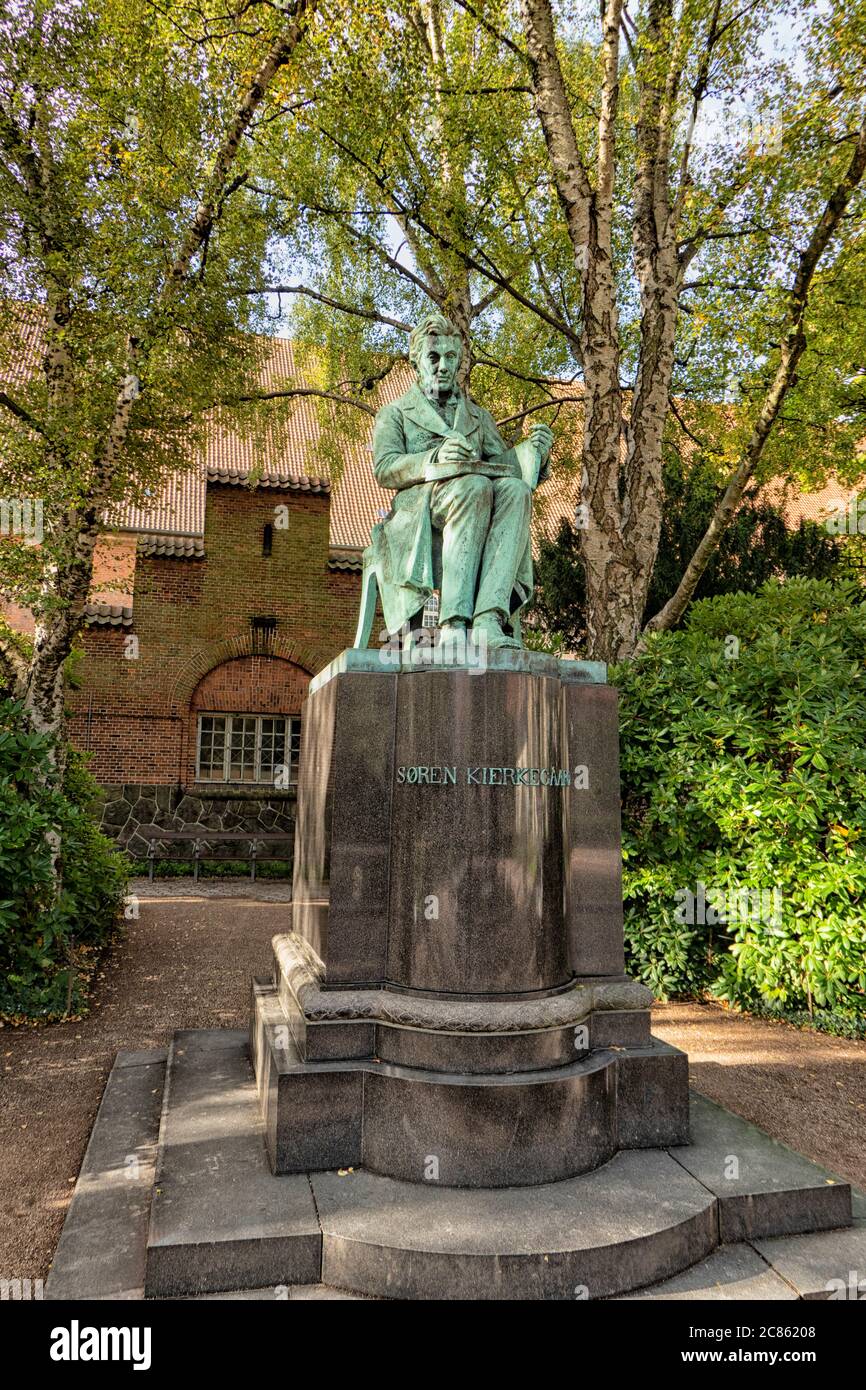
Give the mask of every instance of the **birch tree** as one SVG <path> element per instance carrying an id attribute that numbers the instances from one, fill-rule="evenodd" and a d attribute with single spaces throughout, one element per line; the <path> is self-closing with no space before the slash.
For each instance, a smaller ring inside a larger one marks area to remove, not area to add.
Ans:
<path id="1" fill-rule="evenodd" d="M 520 428 L 527 413 L 556 417 L 576 369 L 575 336 L 551 289 L 574 278 L 565 249 L 556 239 L 553 202 L 543 210 L 534 188 L 544 178 L 543 148 L 525 120 L 529 89 L 508 45 L 449 0 L 406 0 L 388 5 L 389 26 L 370 33 L 360 57 L 353 52 L 354 37 L 336 40 L 327 71 L 318 72 L 309 98 L 293 115 L 292 159 L 279 139 L 271 142 L 261 171 L 262 188 L 281 211 L 283 235 L 266 276 L 250 293 L 282 309 L 282 323 L 306 354 L 305 369 L 316 375 L 323 393 L 322 412 L 336 471 L 346 438 L 368 433 L 380 378 L 405 357 L 408 332 L 419 316 L 434 306 L 457 323 L 464 341 L 463 383 L 494 409 L 505 430 Z"/>
<path id="2" fill-rule="evenodd" d="M 581 494 L 589 513 L 581 544 L 587 583 L 589 642 L 592 653 L 618 660 L 631 656 L 638 645 L 661 526 L 663 434 L 670 407 L 681 298 L 688 270 L 710 240 L 732 233 L 737 204 L 762 162 L 751 147 L 726 171 L 726 182 L 708 190 L 695 170 L 694 134 L 719 65 L 738 70 L 742 43 L 757 42 L 767 13 L 760 4 L 727 7 L 722 0 L 677 6 L 673 0 L 651 0 L 632 17 L 622 0 L 605 0 L 598 57 L 598 123 L 594 146 L 580 140 L 559 57 L 557 31 L 551 0 L 519 0 L 534 99 L 565 224 L 581 276 L 580 333 L 586 395 Z M 834 241 L 866 170 L 866 118 L 862 108 L 862 60 L 859 73 L 836 64 L 831 92 L 845 125 L 840 139 L 834 129 L 804 245 L 794 247 L 792 276 L 780 299 L 774 338 L 766 343 L 766 383 L 726 492 L 672 599 L 648 623 L 651 630 L 673 625 L 681 616 L 718 541 L 754 475 L 806 348 L 806 320 L 810 291 L 821 260 Z M 624 393 L 614 237 L 614 194 L 617 177 L 617 144 L 623 125 L 620 90 L 622 69 L 629 57 L 635 91 L 634 158 L 629 193 L 633 274 L 639 294 L 637 362 L 627 402 Z M 826 112 L 827 89 L 818 92 Z"/>
<path id="3" fill-rule="evenodd" d="M 257 360 L 246 304 L 232 290 L 258 272 L 268 235 L 268 207 L 246 193 L 257 125 L 291 102 L 297 55 L 317 20 L 315 0 L 275 6 L 248 0 L 234 12 L 223 6 L 154 5 L 145 0 L 104 0 L 84 6 L 75 0 L 34 1 L 6 11 L 0 26 L 0 208 L 3 288 L 0 335 L 5 360 L 0 405 L 0 489 L 8 497 L 37 498 L 45 515 L 42 545 L 28 548 L 15 535 L 0 537 L 0 583 L 7 594 L 32 607 L 37 622 L 31 651 L 0 633 L 0 675 L 7 690 L 22 702 L 32 730 L 62 736 L 65 668 L 91 591 L 94 545 L 114 506 L 151 495 L 171 467 L 188 465 L 196 429 L 219 400 L 252 394 Z M 26 339 L 38 342 L 36 370 L 20 371 L 18 362 Z"/>
<path id="4" fill-rule="evenodd" d="M 282 186 L 288 226 L 303 224 L 316 255 L 295 264 L 296 280 L 281 283 L 301 337 L 334 344 L 328 368 L 345 403 L 372 410 L 361 388 L 400 354 L 403 330 L 424 297 L 439 302 L 468 290 L 472 391 L 500 401 L 500 417 L 547 409 L 555 418 L 554 396 L 579 396 L 583 407 L 579 525 L 588 603 L 588 655 L 615 661 L 633 656 L 646 630 L 677 623 L 746 486 L 778 475 L 822 483 L 831 469 L 856 473 L 855 441 L 866 415 L 843 399 L 866 354 L 864 303 L 852 275 L 862 244 L 864 8 L 839 3 L 795 5 L 773 0 L 611 0 L 603 6 L 532 0 L 439 0 L 415 7 L 392 6 L 394 46 L 297 116 L 298 136 L 322 176 L 306 187 L 271 163 L 272 186 Z M 663 450 L 672 444 L 714 455 L 725 496 L 670 602 L 656 615 L 646 608 L 661 528 Z M 341 363 L 353 355 L 358 368 L 340 383 Z"/>

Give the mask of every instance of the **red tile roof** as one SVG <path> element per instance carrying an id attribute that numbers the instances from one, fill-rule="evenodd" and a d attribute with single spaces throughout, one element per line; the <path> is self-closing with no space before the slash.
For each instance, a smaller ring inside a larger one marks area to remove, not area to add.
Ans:
<path id="1" fill-rule="evenodd" d="M 159 536 L 175 539 L 202 538 L 204 534 L 206 491 L 206 476 L 198 460 L 191 468 L 179 470 L 168 477 L 159 489 L 140 503 L 123 505 L 106 520 L 111 529 L 134 531 L 143 535 L 153 533 Z"/>
<path id="2" fill-rule="evenodd" d="M 832 515 L 838 514 L 840 505 L 844 508 L 863 490 L 847 485 L 842 485 L 834 481 L 817 492 L 810 494 L 800 494 L 790 487 L 778 482 L 770 483 L 762 492 L 775 506 L 781 506 L 788 527 L 797 527 L 801 521 L 821 522 Z"/>

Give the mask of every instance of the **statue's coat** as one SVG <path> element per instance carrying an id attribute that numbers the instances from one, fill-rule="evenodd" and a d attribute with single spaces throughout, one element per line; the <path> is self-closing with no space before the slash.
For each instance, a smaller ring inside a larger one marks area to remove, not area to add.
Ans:
<path id="1" fill-rule="evenodd" d="M 434 485 L 467 472 L 465 465 L 438 464 L 435 457 L 444 438 L 457 431 L 476 447 L 484 466 L 477 470 L 490 477 L 523 476 L 515 450 L 506 446 L 490 413 L 461 393 L 452 430 L 415 383 L 398 401 L 381 407 L 376 416 L 373 441 L 374 474 L 382 488 L 397 489 L 388 518 L 373 528 L 371 541 L 387 631 L 394 634 L 420 610 L 436 586 L 434 579 L 434 538 L 430 509 Z M 534 583 L 529 535 L 519 562 L 512 598 L 511 617 L 518 613 L 531 596 Z M 543 465 L 538 481 L 547 477 L 548 464 Z"/>

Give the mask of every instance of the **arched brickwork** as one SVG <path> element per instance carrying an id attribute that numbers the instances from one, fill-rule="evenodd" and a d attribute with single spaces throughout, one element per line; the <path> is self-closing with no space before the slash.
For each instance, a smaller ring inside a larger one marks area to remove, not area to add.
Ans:
<path id="1" fill-rule="evenodd" d="M 299 715 L 311 674 L 298 664 L 278 655 L 248 655 L 230 657 L 208 671 L 192 691 L 186 713 L 183 754 L 186 782 L 191 783 L 195 778 L 198 715 L 202 711 L 244 714 L 281 715 Z"/>
<path id="2" fill-rule="evenodd" d="M 192 712 L 204 711 L 259 714 L 298 714 L 310 680 L 309 672 L 281 657 L 256 655 L 232 658 L 209 671 L 195 688 L 190 703 Z"/>
<path id="3" fill-rule="evenodd" d="M 240 658 L 254 656 L 252 633 L 246 631 L 199 648 L 193 655 L 175 680 L 171 694 L 171 710 L 173 714 L 185 715 L 190 708 L 194 692 L 204 677 L 223 663 Z M 273 643 L 271 659 L 279 659 L 301 668 L 311 676 L 323 668 L 333 658 L 333 649 L 324 645 L 302 645 L 278 633 Z"/>

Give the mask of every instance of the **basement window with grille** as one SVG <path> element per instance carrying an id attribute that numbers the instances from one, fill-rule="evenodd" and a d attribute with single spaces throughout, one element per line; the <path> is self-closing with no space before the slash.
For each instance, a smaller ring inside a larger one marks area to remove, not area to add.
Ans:
<path id="1" fill-rule="evenodd" d="M 300 747 L 300 717 L 293 717 L 237 714 L 201 714 L 198 721 L 197 780 L 203 782 L 270 784 L 279 789 L 297 784 Z"/>

